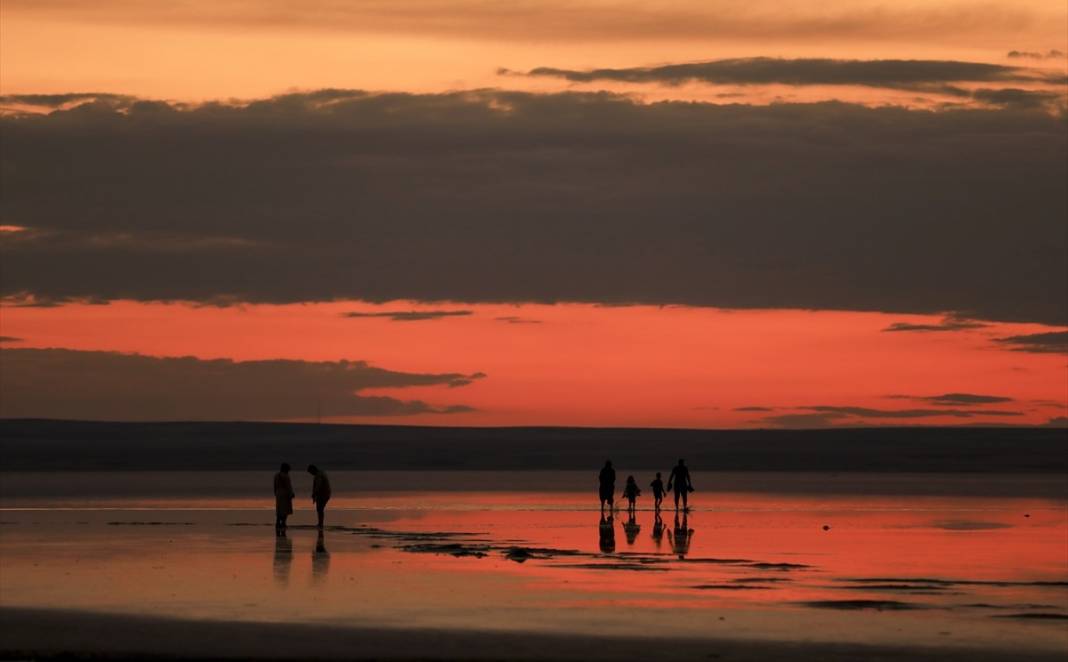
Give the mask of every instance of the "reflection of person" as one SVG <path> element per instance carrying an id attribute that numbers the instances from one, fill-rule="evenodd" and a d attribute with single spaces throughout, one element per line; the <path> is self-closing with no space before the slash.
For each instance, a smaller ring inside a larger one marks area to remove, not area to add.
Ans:
<path id="1" fill-rule="evenodd" d="M 325 538 L 323 530 L 319 529 L 316 544 L 312 553 L 312 582 L 318 582 L 324 580 L 329 572 L 330 560 L 330 555 L 325 545 Z"/>
<path id="2" fill-rule="evenodd" d="M 680 497 L 681 496 L 684 509 L 688 508 L 687 499 L 688 493 L 694 491 L 691 481 L 690 474 L 683 459 L 679 459 L 678 464 L 673 468 L 668 480 L 667 490 L 672 490 L 674 485 L 674 499 L 675 509 L 678 510 Z"/>
<path id="3" fill-rule="evenodd" d="M 688 527 L 687 515 L 684 510 L 681 526 L 678 513 L 675 514 L 674 525 L 674 531 L 668 531 L 669 541 L 672 547 L 673 553 L 677 554 L 679 559 L 683 559 L 688 552 L 693 538 L 694 530 Z"/>
<path id="4" fill-rule="evenodd" d="M 654 511 L 659 512 L 661 508 L 663 498 L 665 493 L 664 484 L 661 477 L 661 473 L 657 472 L 654 480 L 650 484 L 654 498 Z"/>
<path id="5" fill-rule="evenodd" d="M 616 475 L 612 465 L 611 461 L 606 460 L 605 464 L 599 474 L 599 491 L 601 510 L 604 511 L 606 502 L 610 508 L 614 502 L 614 488 Z"/>
<path id="6" fill-rule="evenodd" d="M 276 535 L 283 536 L 287 526 L 286 520 L 293 512 L 292 502 L 295 496 L 289 474 L 291 466 L 287 463 L 282 463 L 279 472 L 274 475 L 274 493 L 276 501 Z"/>
<path id="7" fill-rule="evenodd" d="M 630 509 L 627 522 L 624 522 L 623 527 L 626 539 L 628 545 L 633 545 L 636 541 L 641 529 L 640 525 L 637 523 L 634 510 Z"/>
<path id="8" fill-rule="evenodd" d="M 665 528 L 659 511 L 655 511 L 655 515 L 654 524 L 652 529 L 651 536 L 658 550 L 661 548 Z"/>
<path id="9" fill-rule="evenodd" d="M 317 526 L 321 531 L 324 526 L 325 507 L 331 496 L 331 488 L 329 480 L 325 472 L 313 465 L 309 465 L 307 468 L 308 473 L 314 477 L 311 497 L 316 509 L 318 521 Z"/>
<path id="10" fill-rule="evenodd" d="M 632 513 L 636 510 L 636 498 L 640 495 L 641 491 L 636 484 L 634 476 L 630 475 L 627 479 L 622 495 L 628 502 L 628 511 Z"/>
<path id="11" fill-rule="evenodd" d="M 602 513 L 600 518 L 599 529 L 599 547 L 601 552 L 607 554 L 614 553 L 616 544 L 615 539 L 614 520 L 610 513 L 607 517 Z"/>
<path id="12" fill-rule="evenodd" d="M 281 586 L 286 586 L 288 583 L 292 558 L 292 543 L 284 532 L 276 537 L 273 561 L 273 571 L 275 582 Z"/>

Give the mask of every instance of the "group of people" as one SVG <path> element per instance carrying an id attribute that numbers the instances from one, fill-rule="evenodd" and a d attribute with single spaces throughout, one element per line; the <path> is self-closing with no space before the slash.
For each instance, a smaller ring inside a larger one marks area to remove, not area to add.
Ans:
<path id="1" fill-rule="evenodd" d="M 659 471 L 650 485 L 654 499 L 654 510 L 659 514 L 666 492 L 673 492 L 675 509 L 678 512 L 681 499 L 684 512 L 688 510 L 688 494 L 694 491 L 689 471 L 684 459 L 680 459 L 669 475 L 666 488 Z M 286 532 L 288 515 L 293 514 L 293 501 L 296 497 L 290 476 L 291 466 L 283 462 L 275 475 L 273 484 L 276 508 L 276 535 L 283 536 Z M 306 470 L 313 478 L 311 497 L 317 513 L 317 528 L 323 530 L 326 506 L 331 496 L 331 487 L 326 472 L 313 465 L 309 465 Z M 611 461 L 607 460 L 599 475 L 599 494 L 602 515 L 606 506 L 611 510 L 614 506 L 614 499 L 616 474 Z M 621 496 L 628 501 L 628 511 L 632 513 L 636 510 L 637 497 L 642 493 L 632 474 L 627 480 Z"/>
<path id="2" fill-rule="evenodd" d="M 694 491 L 689 471 L 683 459 L 679 459 L 677 464 L 672 470 L 665 488 L 661 473 L 657 472 L 655 478 L 650 484 L 654 499 L 654 510 L 659 513 L 666 492 L 673 492 L 675 509 L 678 512 L 680 499 L 684 510 L 688 510 L 688 494 Z M 610 460 L 607 460 L 599 475 L 599 491 L 601 510 L 603 514 L 606 504 L 611 511 L 614 503 L 616 473 Z M 627 500 L 629 512 L 635 512 L 637 499 L 641 492 L 632 474 L 627 480 L 621 496 Z"/>
<path id="3" fill-rule="evenodd" d="M 296 496 L 289 475 L 292 467 L 287 463 L 282 463 L 279 472 L 274 475 L 274 491 L 276 507 L 276 536 L 284 536 L 287 526 L 287 517 L 293 513 L 293 501 Z M 322 530 L 324 526 L 325 508 L 331 496 L 331 489 L 329 480 L 325 472 L 314 465 L 309 465 L 306 470 L 313 478 L 311 497 L 317 513 L 318 529 Z"/>

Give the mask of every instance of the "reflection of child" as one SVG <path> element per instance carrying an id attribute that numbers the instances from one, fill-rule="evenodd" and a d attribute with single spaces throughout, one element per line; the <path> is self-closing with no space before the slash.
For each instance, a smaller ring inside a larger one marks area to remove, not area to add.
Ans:
<path id="1" fill-rule="evenodd" d="M 640 495 L 641 491 L 636 484 L 634 477 L 632 475 L 628 477 L 622 494 L 628 501 L 628 510 L 634 510 L 636 506 L 636 498 Z"/>
<path id="2" fill-rule="evenodd" d="M 651 482 L 650 487 L 652 488 L 654 499 L 654 509 L 659 512 L 665 492 L 663 481 L 662 482 L 661 473 L 657 471 L 655 480 Z"/>

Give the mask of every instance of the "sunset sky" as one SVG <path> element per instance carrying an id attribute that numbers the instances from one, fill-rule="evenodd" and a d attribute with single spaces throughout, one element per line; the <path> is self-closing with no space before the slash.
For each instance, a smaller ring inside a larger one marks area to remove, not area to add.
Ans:
<path id="1" fill-rule="evenodd" d="M 1066 425 L 1068 410 L 1068 6 L 1062 1 L 685 1 L 247 0 L 5 0 L 0 6 L 0 341 L 0 416 L 119 420 L 317 420 L 445 425 L 557 425 L 727 428 L 895 425 Z"/>

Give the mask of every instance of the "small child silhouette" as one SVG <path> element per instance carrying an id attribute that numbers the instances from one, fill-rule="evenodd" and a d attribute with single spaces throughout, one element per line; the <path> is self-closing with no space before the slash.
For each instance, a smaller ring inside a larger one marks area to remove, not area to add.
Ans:
<path id="1" fill-rule="evenodd" d="M 623 491 L 622 496 L 628 500 L 628 511 L 633 512 L 636 508 L 636 499 L 641 493 L 641 491 L 636 484 L 634 477 L 629 475 Z"/>
<path id="2" fill-rule="evenodd" d="M 654 510 L 659 513 L 665 492 L 664 484 L 660 472 L 657 472 L 654 480 L 650 484 L 654 498 Z"/>

